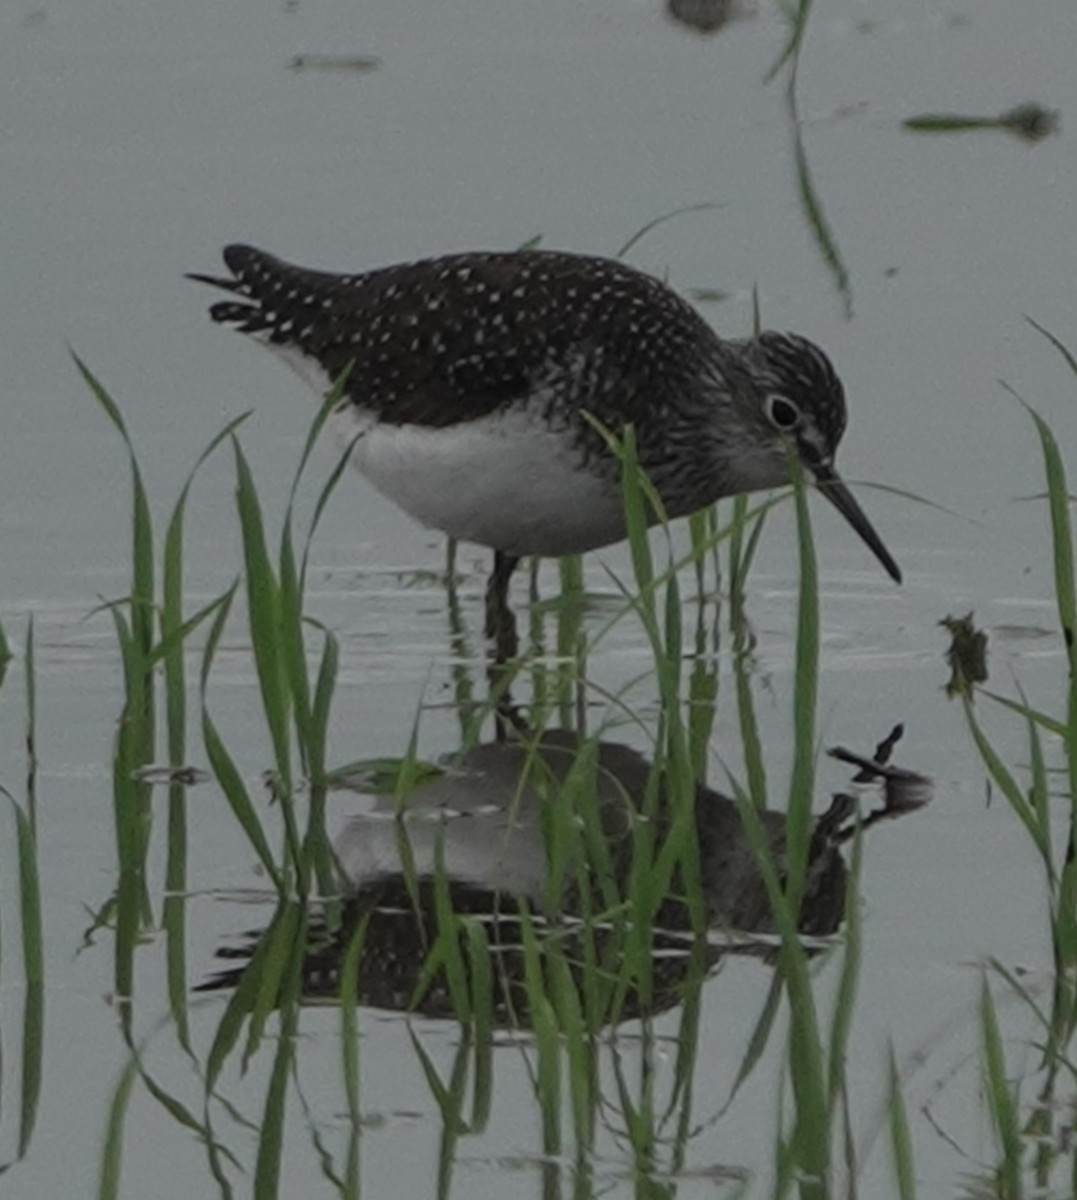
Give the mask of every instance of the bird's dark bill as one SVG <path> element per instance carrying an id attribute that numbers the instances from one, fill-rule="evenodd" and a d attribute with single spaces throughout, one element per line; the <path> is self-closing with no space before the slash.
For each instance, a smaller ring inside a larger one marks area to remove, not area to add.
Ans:
<path id="1" fill-rule="evenodd" d="M 875 555 L 893 580 L 900 584 L 903 574 L 851 492 L 831 466 L 822 466 L 814 469 L 816 481 L 822 493 L 832 502 Z"/>

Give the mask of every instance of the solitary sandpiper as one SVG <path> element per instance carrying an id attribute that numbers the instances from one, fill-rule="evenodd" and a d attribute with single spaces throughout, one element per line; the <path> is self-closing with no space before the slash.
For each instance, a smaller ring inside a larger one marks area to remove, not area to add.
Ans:
<path id="1" fill-rule="evenodd" d="M 236 328 L 276 351 L 323 393 L 347 371 L 344 398 L 334 417 L 354 441 L 353 463 L 380 491 L 421 522 L 455 537 L 492 547 L 496 555 L 486 601 L 487 635 L 496 637 L 499 657 L 515 651 L 514 626 L 507 600 L 509 578 L 520 556 L 579 554 L 625 537 L 619 464 L 591 417 L 616 434 L 633 424 L 639 459 L 671 518 L 686 515 L 729 495 L 787 484 L 790 448 L 898 583 L 901 571 L 834 467 L 834 455 L 847 423 L 843 386 L 824 352 L 801 336 L 767 331 L 742 341 L 721 339 L 695 310 L 663 283 L 620 262 L 550 250 L 464 253 L 353 274 L 330 274 L 297 267 L 247 245 L 229 245 L 222 254 L 232 277 L 190 276 L 234 294 L 209 309 L 213 321 Z"/>

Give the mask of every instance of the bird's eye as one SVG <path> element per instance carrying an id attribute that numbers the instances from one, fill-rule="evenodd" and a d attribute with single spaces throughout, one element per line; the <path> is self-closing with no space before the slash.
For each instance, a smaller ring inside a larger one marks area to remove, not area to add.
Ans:
<path id="1" fill-rule="evenodd" d="M 775 427 L 781 431 L 787 432 L 792 430 L 798 425 L 801 415 L 799 408 L 785 396 L 778 394 L 769 394 L 765 400 L 765 409 L 767 417 Z"/>

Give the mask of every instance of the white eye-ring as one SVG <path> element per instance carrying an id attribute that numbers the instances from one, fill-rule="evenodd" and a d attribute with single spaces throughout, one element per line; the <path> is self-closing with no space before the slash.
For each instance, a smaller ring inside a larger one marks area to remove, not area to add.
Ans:
<path id="1" fill-rule="evenodd" d="M 801 418 L 801 413 L 797 405 L 783 395 L 776 393 L 772 393 L 767 395 L 764 401 L 764 409 L 769 420 L 777 429 L 783 432 L 789 432 L 796 428 Z"/>

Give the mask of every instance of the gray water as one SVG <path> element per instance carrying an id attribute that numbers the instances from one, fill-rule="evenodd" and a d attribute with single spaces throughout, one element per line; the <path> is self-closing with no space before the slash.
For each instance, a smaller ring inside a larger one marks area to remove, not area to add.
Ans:
<path id="1" fill-rule="evenodd" d="M 935 778 L 933 807 L 870 838 L 863 875 L 865 963 L 850 1062 L 856 1132 L 867 1144 L 884 1087 L 887 1040 L 902 1059 L 930 1045 L 933 1054 L 910 1083 L 910 1110 L 923 1100 L 968 1159 L 913 1113 L 923 1195 L 946 1195 L 990 1141 L 976 1110 L 975 1008 L 983 956 L 1038 973 L 1051 965 L 1035 861 L 1010 812 L 986 788 L 960 709 L 946 700 L 941 617 L 971 610 L 992 635 L 991 679 L 1009 693 L 1016 674 L 1035 704 L 1060 712 L 1063 657 L 1054 624 L 1046 512 L 1038 442 L 1029 418 L 998 381 L 1006 380 L 1053 425 L 1065 452 L 1076 430 L 1074 377 L 1024 318 L 1028 314 L 1077 348 L 1073 51 L 1077 19 L 1071 5 L 830 3 L 813 9 L 798 77 L 802 131 L 816 185 L 852 283 L 850 320 L 799 206 L 783 83 L 762 84 L 787 31 L 769 2 L 706 39 L 671 23 L 656 2 L 395 4 L 33 3 L 13 0 L 0 16 L 0 379 L 0 618 L 16 642 L 33 614 L 38 645 L 40 844 L 46 940 L 47 1019 L 41 1116 L 28 1158 L 3 1180 L 11 1198 L 89 1194 L 95 1184 L 112 1086 L 127 1059 L 111 1007 L 108 935 L 78 954 L 88 917 L 113 887 L 110 761 L 122 679 L 110 621 L 91 609 L 126 590 L 129 486 L 124 449 L 73 369 L 69 346 L 101 377 L 123 409 L 161 520 L 197 454 L 228 418 L 253 407 L 242 436 L 269 513 L 278 518 L 315 401 L 278 362 L 208 323 L 205 296 L 182 272 L 215 270 L 222 243 L 245 240 L 301 263 L 344 271 L 463 248 L 510 248 L 538 234 L 546 246 L 610 255 L 648 220 L 686 205 L 714 204 L 655 227 L 628 256 L 678 289 L 717 288 L 733 295 L 704 309 L 721 333 L 746 334 L 756 286 L 766 325 L 801 332 L 827 348 L 845 381 L 851 420 L 838 462 L 848 480 L 877 482 L 929 499 L 934 507 L 866 488 L 857 493 L 907 576 L 895 589 L 833 511 L 814 505 L 823 590 L 822 739 L 865 750 L 902 719 L 901 762 Z M 401 753 L 421 704 L 421 750 L 430 758 L 454 746 L 445 595 L 433 584 L 407 586 L 414 571 L 441 571 L 445 549 L 356 479 L 344 480 L 316 543 L 310 608 L 341 636 L 343 681 L 334 731 L 340 759 Z M 768 979 L 751 961 L 725 971 L 706 999 L 691 1170 L 726 1164 L 764 1171 L 773 1151 L 774 1075 L 757 1077 L 716 1125 Z M 440 1121 L 401 1024 L 363 1015 L 363 1105 L 379 1118 L 364 1141 L 365 1195 L 433 1195 Z M 784 777 L 796 567 L 788 505 L 769 522 L 752 586 L 769 769 Z M 487 1134 L 464 1145 L 454 1195 L 540 1195 L 538 1123 L 521 1057 L 499 1050 L 495 1117 Z M 129 1115 L 122 1195 L 213 1195 L 201 1147 L 143 1096 Z M 210 463 L 192 499 L 188 552 L 191 605 L 227 586 L 237 563 L 230 461 Z M 258 888 L 248 847 L 211 787 L 191 792 L 193 889 Z M 901 131 L 901 119 L 923 112 L 996 113 L 1028 99 L 1062 110 L 1062 133 L 1034 147 L 1002 132 L 926 137 Z M 216 672 L 214 702 L 255 773 L 267 754 L 250 663 L 235 646 Z M 300 1066 L 316 1116 L 332 1128 L 339 1118 L 337 1015 L 317 1010 L 305 1025 Z M 17 979 L 9 952 L 0 979 L 6 1051 L 0 1160 L 14 1153 Z M 258 923 L 208 895 L 192 903 L 192 971 L 209 969 L 218 934 Z M 298 1113 L 291 1113 L 282 1195 L 329 1195 Z M 612 688 L 646 663 L 638 632 L 624 627 L 593 658 L 592 673 Z M 0 783 L 21 787 L 20 696 L 10 680 L 2 696 Z M 140 957 L 140 1020 L 147 1035 L 165 1010 L 161 955 Z M 288 70 L 296 54 L 375 55 L 376 70 Z M 197 1105 L 198 1084 L 181 1054 L 163 1046 L 153 1067 Z M 486 555 L 464 547 L 466 617 L 476 632 Z M 888 1163 L 881 1138 L 867 1162 L 862 1194 L 885 1194 Z M 588 586 L 610 590 L 603 565 L 626 572 L 622 549 L 588 559 Z M 15 882 L 6 823 L 1 873 L 6 941 Z M 1024 761 L 1023 731 L 1001 717 L 995 730 L 1012 762 Z M 267 1066 L 260 1059 L 247 1081 L 228 1080 L 236 1102 L 259 1096 Z M 737 764 L 735 723 L 720 719 L 715 758 Z M 432 1052 L 447 1062 L 456 1030 L 424 1026 Z M 195 1037 L 209 1038 L 219 1010 L 210 1003 L 195 1017 Z M 331 446 L 319 447 L 311 474 L 324 478 L 336 459 Z M 692 1176 L 678 1195 L 714 1195 L 713 1183 Z M 820 788 L 842 787 L 845 772 L 824 764 Z"/>

